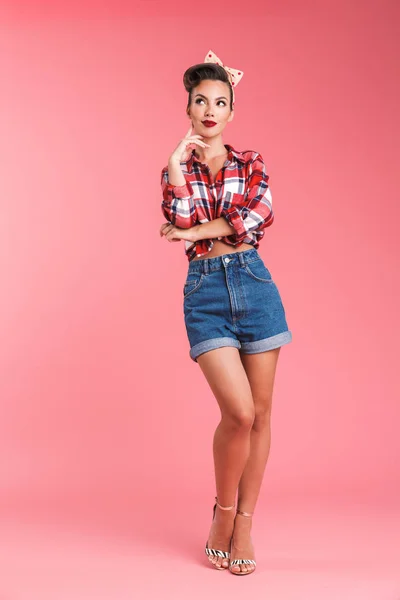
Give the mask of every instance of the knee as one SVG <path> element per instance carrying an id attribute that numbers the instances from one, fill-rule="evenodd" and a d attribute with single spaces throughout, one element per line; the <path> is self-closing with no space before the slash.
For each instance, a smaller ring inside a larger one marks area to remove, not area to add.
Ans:
<path id="1" fill-rule="evenodd" d="M 255 413 L 254 409 L 249 407 L 248 409 L 244 409 L 233 411 L 228 414 L 223 415 L 223 419 L 226 425 L 232 430 L 236 432 L 246 432 L 250 431 L 253 426 L 255 417 Z"/>
<path id="2" fill-rule="evenodd" d="M 271 411 L 271 403 L 266 401 L 256 407 L 253 425 L 254 429 L 258 430 L 270 425 Z"/>

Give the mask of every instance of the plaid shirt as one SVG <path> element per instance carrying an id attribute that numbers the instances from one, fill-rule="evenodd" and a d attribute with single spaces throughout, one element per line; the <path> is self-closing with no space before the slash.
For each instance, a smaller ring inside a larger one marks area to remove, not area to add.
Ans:
<path id="1" fill-rule="evenodd" d="M 166 220 L 179 228 L 187 228 L 224 216 L 234 229 L 234 234 L 218 237 L 222 241 L 233 246 L 238 246 L 244 242 L 258 248 L 260 240 L 264 235 L 264 229 L 273 223 L 272 198 L 268 182 L 269 178 L 262 156 L 258 152 L 249 150 L 241 152 L 235 150 L 230 144 L 224 144 L 229 154 L 215 181 L 208 166 L 196 157 L 193 150 L 187 161 L 180 163 L 186 182 L 183 186 L 174 186 L 168 182 L 168 167 L 163 167 L 161 175 L 161 185 L 163 197 L 161 208 Z M 215 244 L 211 238 L 195 242 L 185 241 L 185 252 L 190 262 L 195 257 L 207 254 Z"/>

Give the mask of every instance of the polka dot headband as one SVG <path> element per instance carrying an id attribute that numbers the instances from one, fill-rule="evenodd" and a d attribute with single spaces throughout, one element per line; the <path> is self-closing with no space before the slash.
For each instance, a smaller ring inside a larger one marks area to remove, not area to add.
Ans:
<path id="1" fill-rule="evenodd" d="M 233 68 L 226 66 L 222 62 L 216 55 L 212 50 L 209 50 L 204 60 L 205 63 L 210 62 L 215 63 L 223 67 L 227 73 L 232 87 L 233 97 L 233 106 L 235 102 L 234 87 L 236 87 L 240 81 L 243 75 L 243 71 L 239 71 Z"/>

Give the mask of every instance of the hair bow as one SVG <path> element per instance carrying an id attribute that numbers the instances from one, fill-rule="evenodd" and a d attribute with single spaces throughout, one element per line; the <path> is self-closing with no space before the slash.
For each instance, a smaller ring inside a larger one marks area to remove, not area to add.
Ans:
<path id="1" fill-rule="evenodd" d="M 235 101 L 234 89 L 233 88 L 237 86 L 243 76 L 243 72 L 227 66 L 222 63 L 222 62 L 216 55 L 212 50 L 209 50 L 204 60 L 205 63 L 210 62 L 218 64 L 224 68 L 227 73 L 232 87 L 233 95 L 233 105 Z"/>

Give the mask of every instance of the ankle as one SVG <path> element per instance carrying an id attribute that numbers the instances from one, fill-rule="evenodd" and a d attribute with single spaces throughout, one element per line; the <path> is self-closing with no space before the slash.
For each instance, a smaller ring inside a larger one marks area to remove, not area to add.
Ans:
<path id="1" fill-rule="evenodd" d="M 218 520 L 225 521 L 234 521 L 236 515 L 236 511 L 234 509 L 230 510 L 221 510 L 217 503 L 216 510 L 216 517 Z"/>
<path id="2" fill-rule="evenodd" d="M 241 518 L 239 520 L 251 522 L 253 517 L 253 513 L 246 513 L 242 511 L 237 510 L 236 513 L 237 516 Z"/>
<path id="3" fill-rule="evenodd" d="M 235 516 L 235 529 L 236 531 L 245 532 L 250 532 L 250 531 L 252 527 L 252 517 L 244 516 L 241 513 L 237 512 Z"/>
<path id="4" fill-rule="evenodd" d="M 229 504 L 223 504 L 218 500 L 218 496 L 215 496 L 215 501 L 218 508 L 222 512 L 230 512 L 234 510 L 235 508 L 235 501 L 228 505 Z"/>

